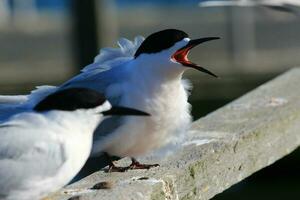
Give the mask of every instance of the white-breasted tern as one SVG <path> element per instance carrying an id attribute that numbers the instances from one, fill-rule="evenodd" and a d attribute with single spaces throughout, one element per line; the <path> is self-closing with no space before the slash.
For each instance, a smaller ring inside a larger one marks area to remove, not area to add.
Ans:
<path id="1" fill-rule="evenodd" d="M 72 180 L 82 167 L 88 158 L 92 147 L 93 133 L 98 124 L 108 115 L 149 115 L 138 110 L 121 107 L 112 107 L 103 95 L 93 90 L 84 88 L 70 88 L 53 93 L 41 100 L 33 109 L 13 115 L 0 124 L 0 200 L 37 200 L 43 198 L 50 193 L 54 192 L 62 187 Z"/>
<path id="2" fill-rule="evenodd" d="M 190 50 L 197 45 L 209 41 L 219 39 L 219 37 L 208 37 L 191 40 L 187 33 L 180 30 L 172 29 L 167 29 L 151 34 L 145 39 L 140 36 L 135 38 L 134 43 L 124 38 L 118 42 L 120 48 L 106 48 L 101 50 L 99 55 L 95 58 L 94 62 L 83 69 L 80 74 L 74 77 L 58 87 L 50 86 L 43 86 L 34 91 L 30 95 L 8 96 L 0 96 L 0 119 L 14 113 L 33 107 L 44 96 L 55 91 L 67 88 L 78 87 L 83 87 L 93 89 L 103 93 L 112 105 L 130 107 L 141 110 L 151 114 L 151 117 L 143 118 L 138 118 L 129 116 L 119 117 L 112 117 L 103 121 L 96 129 L 92 153 L 92 156 L 96 156 L 104 152 L 113 156 L 124 157 L 128 156 L 132 158 L 131 168 L 149 168 L 156 165 L 142 165 L 133 158 L 144 154 L 176 140 L 182 136 L 189 126 L 191 121 L 190 110 L 190 105 L 187 100 L 188 94 L 185 83 L 182 79 L 183 72 L 188 69 L 192 68 L 216 77 L 216 75 L 204 68 L 190 61 L 187 56 Z M 118 168 L 111 161 L 109 169 L 123 170 Z"/>

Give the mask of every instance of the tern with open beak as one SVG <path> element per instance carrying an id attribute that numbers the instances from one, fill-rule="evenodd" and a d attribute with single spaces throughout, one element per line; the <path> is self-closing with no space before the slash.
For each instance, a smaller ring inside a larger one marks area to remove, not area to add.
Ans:
<path id="1" fill-rule="evenodd" d="M 76 87 L 83 87 L 93 89 L 104 94 L 113 106 L 124 106 L 142 110 L 152 115 L 146 118 L 139 118 L 132 116 L 128 116 L 112 117 L 105 120 L 96 128 L 92 152 L 91 156 L 97 156 L 103 153 L 112 156 L 132 158 L 132 164 L 128 167 L 123 168 L 115 166 L 113 162 L 110 163 L 110 171 L 123 171 L 126 169 L 147 169 L 151 167 L 158 166 L 157 164 L 149 165 L 139 163 L 135 158 L 159 148 L 171 142 L 177 141 L 186 131 L 191 123 L 190 108 L 188 101 L 188 85 L 182 78 L 183 73 L 188 69 L 195 69 L 208 75 L 214 77 L 218 77 L 206 68 L 192 62 L 188 58 L 188 54 L 192 48 L 202 43 L 218 39 L 218 37 L 208 37 L 197 39 L 190 39 L 187 33 L 183 31 L 174 29 L 168 29 L 151 34 L 145 39 L 142 37 L 136 37 L 134 43 L 124 38 L 118 42 L 120 48 L 106 48 L 101 50 L 99 55 L 95 59 L 93 63 L 85 67 L 81 73 L 58 87 L 46 86 L 40 87 L 31 94 L 27 96 L 0 96 L 3 107 L 0 103 L 0 118 L 5 117 L 10 113 L 18 112 L 27 107 L 32 107 L 43 95 L 62 89 Z"/>

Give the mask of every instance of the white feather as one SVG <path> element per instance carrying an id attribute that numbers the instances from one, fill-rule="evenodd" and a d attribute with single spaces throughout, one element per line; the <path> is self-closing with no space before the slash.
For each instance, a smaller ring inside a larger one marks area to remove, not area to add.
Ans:
<path id="1" fill-rule="evenodd" d="M 119 48 L 102 48 L 100 51 L 99 55 L 96 56 L 93 63 L 89 65 L 82 69 L 82 72 L 97 71 L 97 73 L 108 70 L 109 69 L 114 66 L 118 65 L 122 63 L 122 60 L 125 60 L 132 59 L 136 51 L 141 44 L 144 40 L 145 39 L 141 36 L 136 36 L 133 42 L 125 38 L 121 38 L 118 42 L 118 44 Z"/>
<path id="2" fill-rule="evenodd" d="M 0 200 L 25 200 L 40 199 L 66 185 L 80 170 L 86 161 L 90 153 L 92 144 L 93 132 L 102 117 L 99 112 L 110 108 L 108 101 L 106 104 L 93 109 L 72 111 L 53 111 L 38 113 L 31 111 L 24 112 L 13 116 L 4 122 L 0 124 L 0 187 Z"/>

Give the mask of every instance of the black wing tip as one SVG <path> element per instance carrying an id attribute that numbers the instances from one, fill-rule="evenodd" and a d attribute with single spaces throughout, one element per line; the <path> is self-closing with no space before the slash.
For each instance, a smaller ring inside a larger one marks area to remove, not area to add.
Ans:
<path id="1" fill-rule="evenodd" d="M 220 37 L 208 37 L 205 39 L 214 40 L 223 39 Z"/>
<path id="2" fill-rule="evenodd" d="M 103 112 L 101 113 L 105 116 L 112 115 L 120 115 L 120 116 L 122 115 L 127 116 L 125 115 L 130 116 L 128 115 L 133 116 L 152 116 L 149 113 L 139 110 L 131 108 L 118 106 L 113 106 L 111 109 Z"/>

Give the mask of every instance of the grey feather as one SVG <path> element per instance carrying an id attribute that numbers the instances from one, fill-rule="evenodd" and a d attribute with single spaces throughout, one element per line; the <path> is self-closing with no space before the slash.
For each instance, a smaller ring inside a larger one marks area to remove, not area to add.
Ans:
<path id="1" fill-rule="evenodd" d="M 23 188 L 29 187 L 27 182 L 30 176 L 30 180 L 35 177 L 41 178 L 46 177 L 50 177 L 54 175 L 65 161 L 65 155 L 63 146 L 48 135 L 52 134 L 40 134 L 46 131 L 42 125 L 40 129 L 32 125 L 30 129 L 22 121 L 12 120 L 8 123 L 4 123 L 0 125 L 0 178 L 0 195 L 5 196 L 13 188 L 16 190 Z"/>

